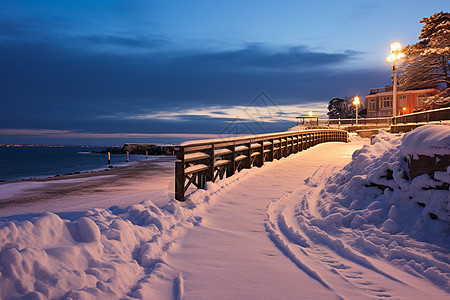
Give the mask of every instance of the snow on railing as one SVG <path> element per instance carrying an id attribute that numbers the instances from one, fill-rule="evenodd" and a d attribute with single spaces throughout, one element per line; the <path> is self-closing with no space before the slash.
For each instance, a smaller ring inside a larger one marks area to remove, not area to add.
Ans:
<path id="1" fill-rule="evenodd" d="M 441 121 L 450 120 L 450 107 L 445 107 L 447 108 L 443 108 L 418 112 L 400 116 L 392 117 L 392 124 L 395 125 L 399 124 L 422 123 L 436 122 Z"/>
<path id="2" fill-rule="evenodd" d="M 262 166 L 267 161 L 272 161 L 309 148 L 320 143 L 329 142 L 348 142 L 348 132 L 336 129 L 318 129 L 316 130 L 294 131 L 240 137 L 186 142 L 175 148 L 176 155 L 178 160 L 175 167 L 175 200 L 184 201 L 184 196 L 191 183 L 200 189 L 204 188 L 207 181 L 215 182 L 218 178 L 229 177 L 242 169 Z"/>

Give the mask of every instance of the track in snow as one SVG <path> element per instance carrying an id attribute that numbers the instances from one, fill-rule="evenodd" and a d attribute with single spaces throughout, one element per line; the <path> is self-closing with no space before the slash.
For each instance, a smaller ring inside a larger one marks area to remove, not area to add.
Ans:
<path id="1" fill-rule="evenodd" d="M 268 205 L 266 227 L 270 237 L 279 248 L 286 255 L 300 268 L 323 285 L 335 291 L 344 298 L 395 298 L 420 299 L 446 297 L 445 292 L 434 286 L 429 282 L 397 269 L 385 261 L 364 255 L 346 244 L 345 240 L 353 237 L 352 232 L 343 230 L 329 234 L 314 225 L 314 219 L 319 216 L 315 209 L 317 202 L 320 198 L 326 182 L 335 167 L 322 167 L 316 171 L 312 177 L 306 180 L 307 184 L 292 193 L 287 194 Z"/>

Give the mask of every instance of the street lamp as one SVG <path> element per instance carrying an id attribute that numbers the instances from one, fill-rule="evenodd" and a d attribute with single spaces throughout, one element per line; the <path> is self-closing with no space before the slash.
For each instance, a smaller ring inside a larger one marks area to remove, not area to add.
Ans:
<path id="1" fill-rule="evenodd" d="M 357 96 L 355 96 L 353 101 L 353 105 L 357 106 L 356 107 L 356 125 L 358 125 L 358 108 L 360 104 L 360 98 Z"/>
<path id="2" fill-rule="evenodd" d="M 393 72 L 393 117 L 397 116 L 396 115 L 397 89 L 397 72 L 403 62 L 405 55 L 401 52 L 402 48 L 402 44 L 399 42 L 393 42 L 395 43 L 391 43 L 391 53 L 390 55 L 386 57 L 386 61 L 391 68 Z"/>

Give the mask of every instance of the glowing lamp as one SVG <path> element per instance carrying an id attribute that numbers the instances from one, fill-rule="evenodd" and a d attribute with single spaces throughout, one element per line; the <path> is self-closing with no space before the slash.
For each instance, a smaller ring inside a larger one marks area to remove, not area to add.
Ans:
<path id="1" fill-rule="evenodd" d="M 402 44 L 399 42 L 394 42 L 390 44 L 391 48 L 391 52 L 401 52 L 402 48 Z"/>
<path id="2" fill-rule="evenodd" d="M 386 61 L 392 70 L 393 72 L 393 117 L 395 117 L 397 113 L 396 111 L 397 99 L 397 72 L 398 70 L 401 66 L 405 57 L 405 54 L 401 52 L 402 48 L 402 44 L 399 42 L 393 42 L 395 43 L 391 43 L 390 47 L 391 49 L 391 53 L 386 57 Z"/>
<path id="3" fill-rule="evenodd" d="M 356 126 L 358 123 L 358 108 L 360 104 L 360 98 L 357 96 L 355 96 L 353 100 L 353 105 L 357 106 L 356 107 Z"/>
<path id="4" fill-rule="evenodd" d="M 397 56 L 396 54 L 392 53 L 386 57 L 386 61 L 389 62 L 394 62 L 396 60 Z"/>

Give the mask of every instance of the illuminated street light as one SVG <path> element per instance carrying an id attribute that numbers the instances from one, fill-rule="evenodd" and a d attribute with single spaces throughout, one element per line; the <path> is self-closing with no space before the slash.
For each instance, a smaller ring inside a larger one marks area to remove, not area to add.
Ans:
<path id="1" fill-rule="evenodd" d="M 405 55 L 401 52 L 402 48 L 402 44 L 399 42 L 393 42 L 395 43 L 391 43 L 391 54 L 386 57 L 386 61 L 391 68 L 393 72 L 393 117 L 395 117 L 397 113 L 396 111 L 397 99 L 397 72 L 401 65 L 402 65 Z"/>
<path id="2" fill-rule="evenodd" d="M 402 48 L 402 44 L 399 42 L 395 42 L 391 43 L 391 51 L 394 52 L 401 52 Z"/>
<path id="3" fill-rule="evenodd" d="M 356 107 L 356 126 L 358 123 L 358 110 L 360 103 L 360 98 L 357 96 L 355 96 L 353 101 L 353 105 L 357 106 Z"/>

